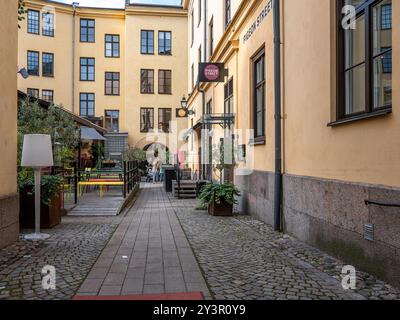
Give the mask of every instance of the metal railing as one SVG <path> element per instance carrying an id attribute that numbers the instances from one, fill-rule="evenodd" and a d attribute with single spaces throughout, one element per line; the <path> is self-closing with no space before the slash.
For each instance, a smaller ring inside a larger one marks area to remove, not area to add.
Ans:
<path id="1" fill-rule="evenodd" d="M 123 164 L 123 176 L 124 186 L 123 190 L 124 198 L 126 198 L 131 192 L 135 187 L 140 178 L 139 173 L 138 167 L 138 163 L 135 161 L 124 161 Z"/>

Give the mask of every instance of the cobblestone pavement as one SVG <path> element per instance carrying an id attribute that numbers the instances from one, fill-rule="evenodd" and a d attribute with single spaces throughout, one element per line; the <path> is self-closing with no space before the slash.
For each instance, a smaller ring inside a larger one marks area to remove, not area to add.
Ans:
<path id="1" fill-rule="evenodd" d="M 51 230 L 46 230 L 52 237 L 44 242 L 31 242 L 21 239 L 15 244 L 4 249 L 0 250 L 0 299 L 13 300 L 23 299 L 34 300 L 64 300 L 72 298 L 117 227 L 118 218 L 78 218 L 64 217 L 61 225 Z M 53 265 L 56 269 L 56 281 L 57 289 L 47 291 L 42 288 L 42 268 L 47 265 Z"/>
<path id="2" fill-rule="evenodd" d="M 194 211 L 197 201 L 179 201 L 171 199 L 180 221 L 198 260 L 212 293 L 216 299 L 251 299 L 258 300 L 281 299 L 300 300 L 386 299 L 400 299 L 400 291 L 365 273 L 358 272 L 357 289 L 353 291 L 346 291 L 341 288 L 341 271 L 344 263 L 291 237 L 275 232 L 265 224 L 248 216 L 236 216 L 232 218 L 213 217 L 202 211 Z"/>

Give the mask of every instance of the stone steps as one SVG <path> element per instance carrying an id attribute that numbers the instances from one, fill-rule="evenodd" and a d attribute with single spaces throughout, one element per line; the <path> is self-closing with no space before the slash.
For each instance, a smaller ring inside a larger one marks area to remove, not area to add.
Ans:
<path id="1" fill-rule="evenodd" d="M 181 181 L 179 189 L 177 181 L 173 181 L 173 195 L 174 197 L 178 197 L 178 191 L 179 193 L 179 197 L 182 198 L 189 199 L 193 199 L 197 198 L 197 184 L 196 182 L 188 181 Z"/>

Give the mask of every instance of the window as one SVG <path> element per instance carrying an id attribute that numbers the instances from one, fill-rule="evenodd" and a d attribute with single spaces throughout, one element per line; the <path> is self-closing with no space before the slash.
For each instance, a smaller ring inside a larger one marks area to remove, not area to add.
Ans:
<path id="1" fill-rule="evenodd" d="M 42 99 L 47 102 L 52 103 L 54 102 L 54 91 L 52 90 L 42 90 Z"/>
<path id="2" fill-rule="evenodd" d="M 142 69 L 141 72 L 141 93 L 144 94 L 153 94 L 154 92 L 154 70 L 148 69 Z"/>
<path id="3" fill-rule="evenodd" d="M 213 19 L 212 17 L 209 26 L 209 39 L 210 45 L 209 43 L 210 53 L 209 51 L 210 56 L 212 56 L 214 51 L 214 24 Z"/>
<path id="4" fill-rule="evenodd" d="M 225 28 L 227 28 L 231 21 L 231 0 L 225 0 L 225 15 L 224 19 L 225 23 Z"/>
<path id="5" fill-rule="evenodd" d="M 201 63 L 202 61 L 202 47 L 200 44 L 198 51 L 198 63 Z"/>
<path id="6" fill-rule="evenodd" d="M 54 75 L 54 54 L 50 53 L 42 53 L 42 76 L 45 77 L 53 77 Z"/>
<path id="7" fill-rule="evenodd" d="M 141 54 L 154 54 L 154 31 L 146 30 L 142 30 L 141 33 Z"/>
<path id="8" fill-rule="evenodd" d="M 231 78 L 224 86 L 224 113 L 227 114 L 231 114 L 233 111 L 233 78 Z"/>
<path id="9" fill-rule="evenodd" d="M 95 81 L 95 59 L 93 58 L 80 58 L 80 81 Z"/>
<path id="10" fill-rule="evenodd" d="M 154 109 L 152 108 L 141 108 L 141 114 L 140 118 L 141 124 L 141 129 L 140 129 L 142 133 L 146 133 L 154 130 Z"/>
<path id="11" fill-rule="evenodd" d="M 168 108 L 160 108 L 158 111 L 158 125 L 159 131 L 161 131 L 165 133 L 169 133 L 170 131 L 170 123 L 172 119 L 172 109 Z"/>
<path id="12" fill-rule="evenodd" d="M 367 115 L 383 109 L 390 109 L 392 104 L 392 0 L 358 0 L 359 6 L 357 7 L 356 28 L 347 30 L 340 27 L 338 51 L 338 97 L 337 120 Z M 339 14 L 339 26 L 343 15 Z M 348 4 L 349 0 L 344 0 L 343 4 Z"/>
<path id="13" fill-rule="evenodd" d="M 90 117 L 94 117 L 95 115 L 95 94 L 93 93 L 80 93 L 80 116 Z"/>
<path id="14" fill-rule="evenodd" d="M 253 59 L 253 78 L 252 82 L 253 100 L 253 122 L 255 142 L 263 142 L 265 138 L 265 96 L 266 92 L 265 87 L 266 80 L 265 71 L 265 53 L 264 48 L 261 52 L 256 55 Z"/>
<path id="15" fill-rule="evenodd" d="M 385 53 L 383 54 L 382 59 L 382 72 L 386 74 L 391 74 L 392 72 L 392 53 L 390 49 L 390 48 L 385 47 L 387 48 L 383 48 L 381 49 L 387 53 Z"/>
<path id="16" fill-rule="evenodd" d="M 114 35 L 106 34 L 105 37 L 105 57 L 110 57 L 119 58 L 120 54 L 120 36 L 118 35 Z"/>
<path id="17" fill-rule="evenodd" d="M 35 51 L 28 51 L 27 56 L 27 62 L 28 74 L 34 76 L 39 76 L 39 52 Z"/>
<path id="18" fill-rule="evenodd" d="M 42 13 L 42 35 L 45 36 L 54 37 L 54 14 L 52 13 Z"/>
<path id="19" fill-rule="evenodd" d="M 212 99 L 211 99 L 207 102 L 206 109 L 206 113 L 208 114 L 212 114 Z"/>
<path id="20" fill-rule="evenodd" d="M 202 17 L 202 1 L 204 0 L 198 0 L 198 25 L 200 25 Z"/>
<path id="21" fill-rule="evenodd" d="M 191 69 L 191 85 L 193 90 L 195 85 L 195 81 L 194 78 L 195 80 L 194 71 L 194 64 L 192 64 Z"/>
<path id="22" fill-rule="evenodd" d="M 105 75 L 105 95 L 113 95 L 117 96 L 120 95 L 120 73 L 118 72 L 106 72 Z"/>
<path id="23" fill-rule="evenodd" d="M 113 132 L 119 132 L 119 111 L 117 110 L 106 110 L 105 113 L 105 127 L 108 131 Z"/>
<path id="24" fill-rule="evenodd" d="M 159 54 L 162 55 L 170 55 L 172 54 L 171 43 L 171 32 L 163 31 L 159 31 L 159 37 L 158 41 L 159 49 Z"/>
<path id="25" fill-rule="evenodd" d="M 213 104 L 212 99 L 211 99 L 207 102 L 206 107 L 206 114 L 212 115 L 211 114 L 213 113 L 212 102 Z M 210 125 L 207 125 L 207 127 L 210 131 L 212 129 L 212 125 L 208 124 Z"/>
<path id="26" fill-rule="evenodd" d="M 386 4 L 381 6 L 381 29 L 383 30 L 387 30 L 392 29 L 392 5 L 390 4 Z"/>
<path id="27" fill-rule="evenodd" d="M 159 70 L 159 94 L 171 94 L 172 92 L 172 71 L 170 70 Z"/>
<path id="28" fill-rule="evenodd" d="M 40 18 L 39 11 L 33 10 L 28 10 L 27 15 L 27 29 L 28 33 L 33 34 L 39 34 L 39 24 L 40 24 L 39 20 Z"/>
<path id="29" fill-rule="evenodd" d="M 193 46 L 194 40 L 195 27 L 194 24 L 194 10 L 192 10 L 191 13 L 191 18 L 190 16 L 191 22 L 191 46 Z"/>
<path id="30" fill-rule="evenodd" d="M 93 19 L 80 19 L 80 42 L 85 42 L 94 43 L 95 41 L 95 20 Z"/>
<path id="31" fill-rule="evenodd" d="M 38 99 L 39 97 L 39 89 L 29 88 L 27 90 L 27 95 L 34 98 Z"/>

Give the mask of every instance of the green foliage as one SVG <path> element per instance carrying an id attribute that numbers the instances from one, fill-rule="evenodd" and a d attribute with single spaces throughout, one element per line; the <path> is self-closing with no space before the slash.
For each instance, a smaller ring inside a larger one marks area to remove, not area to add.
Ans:
<path id="1" fill-rule="evenodd" d="M 63 178 L 59 176 L 44 175 L 41 179 L 41 200 L 44 205 L 50 206 L 50 202 L 52 197 L 58 197 L 62 189 Z M 32 190 L 32 194 L 36 193 L 35 192 L 34 183 L 34 176 L 32 170 L 28 169 L 23 169 L 18 175 L 18 187 L 20 191 L 26 188 Z"/>
<path id="2" fill-rule="evenodd" d="M 137 169 L 138 173 L 139 176 L 143 176 L 147 171 L 147 156 L 145 151 L 141 149 L 137 148 L 133 148 L 131 147 L 126 151 L 125 156 L 125 161 L 135 161 L 137 165 Z"/>
<path id="3" fill-rule="evenodd" d="M 214 201 L 219 204 L 223 201 L 227 202 L 227 203 L 232 205 L 237 203 L 236 196 L 240 196 L 240 192 L 236 186 L 227 182 L 226 184 L 208 184 L 203 187 L 200 192 L 199 199 L 203 205 L 208 206 Z"/>
<path id="4" fill-rule="evenodd" d="M 94 164 L 96 168 L 99 169 L 102 167 L 102 162 L 104 158 L 105 153 L 104 150 L 104 143 L 102 142 L 94 142 L 91 146 L 90 153 L 93 158 L 93 166 Z"/>
<path id="5" fill-rule="evenodd" d="M 79 131 L 77 125 L 71 116 L 60 108 L 54 105 L 51 105 L 48 110 L 40 106 L 37 101 L 32 101 L 27 99 L 21 103 L 18 113 L 18 163 L 20 163 L 24 134 L 47 134 L 51 136 L 53 145 L 54 154 L 54 158 L 59 160 L 61 165 L 68 165 L 73 159 L 74 155 L 74 151 L 78 145 L 79 141 Z"/>
<path id="6" fill-rule="evenodd" d="M 146 156 L 146 152 L 144 150 L 137 148 L 133 148 L 131 147 L 126 151 L 125 156 L 125 161 L 136 161 L 143 162 L 147 160 Z"/>
<path id="7" fill-rule="evenodd" d="M 27 9 L 25 7 L 24 0 L 18 0 L 18 28 L 20 28 L 19 22 L 23 22 L 21 21 L 25 20 L 25 16 L 23 16 L 27 13 Z"/>

